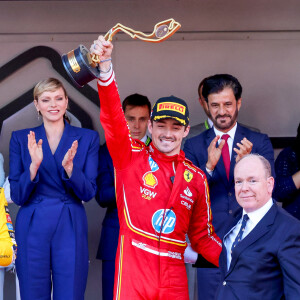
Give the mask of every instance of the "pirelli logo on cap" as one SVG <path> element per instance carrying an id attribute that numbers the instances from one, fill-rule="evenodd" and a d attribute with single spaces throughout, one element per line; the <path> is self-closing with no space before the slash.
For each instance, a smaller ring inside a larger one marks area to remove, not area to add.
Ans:
<path id="1" fill-rule="evenodd" d="M 168 110 L 174 111 L 183 114 L 181 115 L 185 115 L 186 111 L 186 107 L 180 104 L 171 102 L 163 102 L 159 103 L 157 108 L 157 112 L 161 111 Z"/>

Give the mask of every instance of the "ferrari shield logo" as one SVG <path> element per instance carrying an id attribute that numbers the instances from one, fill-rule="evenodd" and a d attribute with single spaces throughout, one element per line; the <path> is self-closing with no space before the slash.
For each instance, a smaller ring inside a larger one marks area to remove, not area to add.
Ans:
<path id="1" fill-rule="evenodd" d="M 189 170 L 185 170 L 184 173 L 184 179 L 188 182 L 190 182 L 192 180 L 193 176 L 193 175 Z"/>

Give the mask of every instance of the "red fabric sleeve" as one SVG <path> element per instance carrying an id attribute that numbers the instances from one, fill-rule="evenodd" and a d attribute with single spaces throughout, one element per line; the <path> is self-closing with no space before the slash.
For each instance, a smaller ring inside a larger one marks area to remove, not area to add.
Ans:
<path id="1" fill-rule="evenodd" d="M 119 169 L 123 169 L 130 163 L 131 159 L 132 151 L 132 147 L 134 147 L 134 142 L 131 137 L 129 132 L 129 128 L 123 112 L 117 87 L 114 77 L 114 73 L 112 73 L 111 78 L 105 81 L 98 80 L 98 90 L 100 101 L 100 120 L 105 132 L 105 137 L 108 149 L 113 161 L 115 168 Z"/>
<path id="2" fill-rule="evenodd" d="M 219 266 L 219 256 L 221 252 L 222 248 L 222 244 L 219 238 L 216 234 L 213 227 L 212 222 L 212 215 L 210 206 L 209 189 L 206 177 L 202 173 L 203 179 L 198 181 L 198 197 L 193 209 L 192 217 L 191 218 L 188 233 L 192 248 L 197 252 L 201 254 L 205 259 L 217 266 Z"/>

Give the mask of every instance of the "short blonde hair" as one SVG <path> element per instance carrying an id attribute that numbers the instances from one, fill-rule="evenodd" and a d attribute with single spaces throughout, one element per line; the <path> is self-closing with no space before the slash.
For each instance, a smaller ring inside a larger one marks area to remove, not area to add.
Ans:
<path id="1" fill-rule="evenodd" d="M 38 82 L 34 88 L 33 94 L 34 100 L 38 101 L 39 96 L 43 93 L 47 91 L 48 92 L 53 92 L 60 88 L 62 88 L 66 97 L 67 97 L 67 93 L 62 83 L 58 79 L 54 78 L 48 78 L 48 79 Z"/>

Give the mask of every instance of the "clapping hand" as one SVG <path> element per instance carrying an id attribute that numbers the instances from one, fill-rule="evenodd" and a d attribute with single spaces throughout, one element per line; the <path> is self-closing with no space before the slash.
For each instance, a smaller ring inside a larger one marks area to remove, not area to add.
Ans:
<path id="1" fill-rule="evenodd" d="M 43 159 L 42 140 L 41 138 L 38 142 L 37 144 L 36 141 L 35 134 L 33 131 L 30 131 L 29 135 L 28 133 L 28 148 L 31 159 L 30 172 L 30 177 L 32 181 L 35 177 L 41 163 Z"/>
<path id="2" fill-rule="evenodd" d="M 77 152 L 78 145 L 78 141 L 76 139 L 72 144 L 72 145 L 65 155 L 63 161 L 62 160 L 62 165 L 66 172 L 69 178 L 71 177 L 73 169 L 73 160 Z"/>
<path id="3" fill-rule="evenodd" d="M 225 143 L 225 140 L 221 139 L 221 140 L 218 147 L 217 148 L 217 143 L 220 138 L 219 134 L 218 136 L 217 136 L 213 139 L 208 148 L 208 160 L 206 164 L 206 168 L 207 168 L 212 171 L 213 171 L 218 162 L 220 158 L 222 153 L 222 149 Z"/>
<path id="4" fill-rule="evenodd" d="M 240 148 L 233 148 L 233 149 L 237 154 L 236 158 L 236 162 L 237 162 L 244 156 L 251 153 L 253 145 L 247 138 L 243 138 L 241 142 L 242 143 L 237 143 L 237 146 Z"/>

